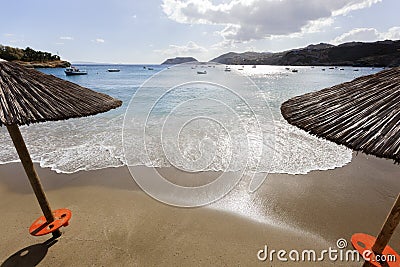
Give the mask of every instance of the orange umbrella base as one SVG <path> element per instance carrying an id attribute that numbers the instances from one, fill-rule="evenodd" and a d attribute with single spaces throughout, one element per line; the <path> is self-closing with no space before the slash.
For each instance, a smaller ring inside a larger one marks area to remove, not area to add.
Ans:
<path id="1" fill-rule="evenodd" d="M 30 234 L 34 236 L 40 236 L 48 234 L 53 232 L 63 226 L 67 226 L 72 214 L 70 210 L 63 208 L 64 209 L 60 209 L 53 211 L 53 214 L 55 219 L 53 222 L 49 223 L 47 222 L 46 217 L 42 216 L 33 222 L 29 229 Z"/>
<path id="2" fill-rule="evenodd" d="M 400 267 L 400 256 L 390 246 L 386 246 L 382 254 L 386 259 L 385 265 L 381 265 L 377 260 L 377 256 L 373 253 L 372 248 L 376 240 L 376 238 L 372 236 L 362 233 L 355 233 L 351 238 L 351 242 L 354 248 L 367 260 L 366 258 L 370 259 L 369 262 L 373 265 L 377 267 L 385 266 L 394 267 Z M 378 258 L 379 260 L 380 254 Z"/>

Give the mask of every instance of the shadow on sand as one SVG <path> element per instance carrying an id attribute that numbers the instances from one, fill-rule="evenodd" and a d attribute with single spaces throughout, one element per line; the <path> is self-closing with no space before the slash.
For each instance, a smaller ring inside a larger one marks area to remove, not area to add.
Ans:
<path id="1" fill-rule="evenodd" d="M 24 266 L 29 267 L 38 265 L 45 257 L 47 253 L 49 248 L 53 245 L 59 241 L 53 237 L 42 243 L 29 246 L 22 249 L 12 255 L 2 263 L 0 267 L 7 267 Z"/>

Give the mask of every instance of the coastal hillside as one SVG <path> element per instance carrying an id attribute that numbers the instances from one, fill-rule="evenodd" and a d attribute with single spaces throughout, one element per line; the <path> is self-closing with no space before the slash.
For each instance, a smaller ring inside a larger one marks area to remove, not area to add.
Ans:
<path id="1" fill-rule="evenodd" d="M 162 65 L 171 64 L 181 64 L 191 62 L 198 62 L 197 59 L 196 59 L 192 57 L 174 57 L 176 58 L 172 58 L 165 60 L 162 64 Z"/>
<path id="2" fill-rule="evenodd" d="M 0 45 L 0 58 L 9 61 L 16 62 L 27 67 L 50 68 L 55 67 L 59 67 L 63 68 L 68 67 L 71 65 L 69 62 L 61 60 L 61 58 L 57 55 L 53 55 L 48 52 L 37 51 L 32 49 L 28 47 L 24 49 L 7 46 Z"/>
<path id="3" fill-rule="evenodd" d="M 295 65 L 299 66 L 304 65 L 317 65 L 356 66 L 377 66 L 387 67 L 400 66 L 400 40 L 394 41 L 386 40 L 388 41 L 382 41 L 370 43 L 357 42 L 345 43 L 337 46 L 323 43 L 315 45 L 310 45 L 304 48 L 299 49 L 295 49 L 277 53 L 259 53 L 255 52 L 235 53 L 231 52 L 215 58 L 211 61 L 223 64 L 258 65 Z"/>

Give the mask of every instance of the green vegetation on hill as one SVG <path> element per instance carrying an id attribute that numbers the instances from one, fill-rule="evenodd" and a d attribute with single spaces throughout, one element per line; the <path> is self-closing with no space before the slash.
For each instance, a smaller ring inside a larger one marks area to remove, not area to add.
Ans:
<path id="1" fill-rule="evenodd" d="M 16 48 L 13 47 L 0 45 L 0 58 L 10 61 L 15 61 L 15 60 L 27 62 L 35 61 L 42 62 L 60 60 L 60 57 L 57 55 L 52 55 L 51 53 L 39 51 L 36 51 L 28 47 L 24 49 Z"/>
<path id="2" fill-rule="evenodd" d="M 0 45 L 0 58 L 9 61 L 14 61 L 26 66 L 35 67 L 63 67 L 70 66 L 70 63 L 65 61 L 61 61 L 60 56 L 51 54 L 52 53 L 46 52 L 33 50 L 32 48 L 28 47 L 24 49 L 7 46 Z"/>

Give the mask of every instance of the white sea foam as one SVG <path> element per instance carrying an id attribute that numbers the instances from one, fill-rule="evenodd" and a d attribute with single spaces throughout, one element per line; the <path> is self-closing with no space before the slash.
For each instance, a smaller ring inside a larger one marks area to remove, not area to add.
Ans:
<path id="1" fill-rule="evenodd" d="M 125 165 L 122 144 L 122 118 L 118 117 L 105 123 L 104 119 L 94 118 L 90 122 L 90 118 L 76 119 L 63 122 L 51 122 L 22 128 L 21 130 L 34 161 L 39 162 L 42 167 L 49 167 L 57 172 L 64 173 L 72 173 L 81 170 L 89 170 L 121 166 Z M 259 165 L 257 170 L 260 172 L 302 174 L 315 170 L 325 170 L 343 166 L 350 162 L 352 157 L 351 151 L 342 146 L 317 138 L 282 121 L 275 121 L 275 147 L 273 148 L 274 160 L 266 162 L 255 157 L 259 152 L 254 152 L 250 161 L 258 161 Z M 172 155 L 173 148 L 164 147 L 159 138 L 150 131 L 146 141 L 146 151 L 135 149 L 133 165 L 143 165 L 151 167 L 168 167 L 172 161 L 176 167 L 188 168 L 185 159 L 198 159 L 202 153 L 207 157 L 203 160 L 208 161 L 213 160 L 202 170 L 219 171 L 239 171 L 241 166 L 246 166 L 249 159 L 243 157 L 243 162 L 238 162 L 231 164 L 232 150 L 228 136 L 221 131 L 198 128 L 196 132 L 192 129 L 180 138 L 180 149 Z M 0 131 L 0 142 L 2 146 L 0 153 L 0 163 L 16 162 L 18 158 L 14 147 L 4 127 Z M 142 138 L 132 139 L 132 142 L 143 142 Z M 169 153 L 167 157 L 165 153 L 166 149 Z M 269 146 L 262 149 L 271 149 Z M 252 148 L 258 150 L 257 146 Z M 257 140 L 257 136 L 252 137 Z"/>

